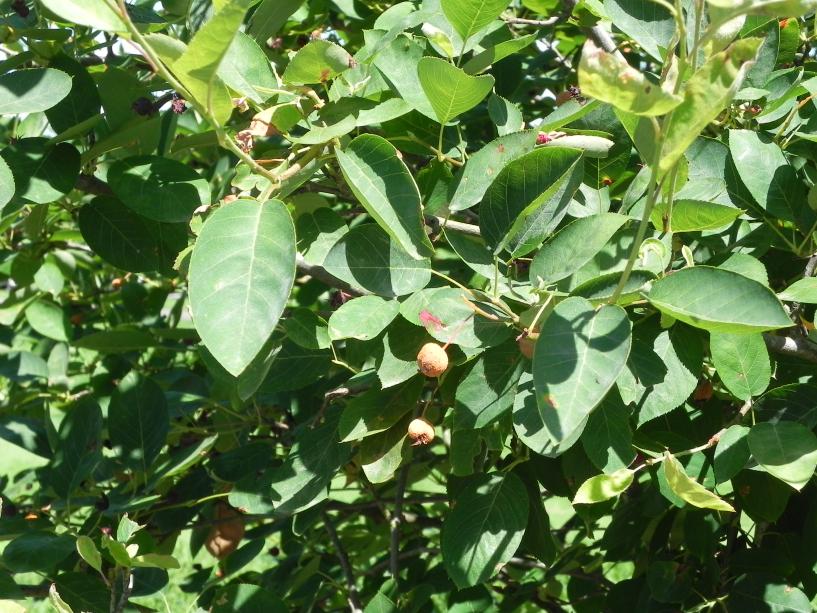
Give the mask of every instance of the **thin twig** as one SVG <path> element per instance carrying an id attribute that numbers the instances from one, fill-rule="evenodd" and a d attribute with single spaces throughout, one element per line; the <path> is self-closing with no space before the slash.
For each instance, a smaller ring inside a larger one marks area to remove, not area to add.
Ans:
<path id="1" fill-rule="evenodd" d="M 582 28 L 586 35 L 594 41 L 598 47 L 602 48 L 607 52 L 615 55 L 624 61 L 624 57 L 618 49 L 616 43 L 608 32 L 598 25 L 588 28 Z M 562 0 L 572 13 L 576 6 L 579 0 Z"/>
<path id="2" fill-rule="evenodd" d="M 435 555 L 439 553 L 439 549 L 426 547 L 420 547 L 401 552 L 397 555 L 399 560 L 403 560 L 425 554 L 430 554 Z M 370 576 L 377 576 L 381 573 L 389 568 L 392 563 L 390 558 L 374 565 L 364 572 L 365 575 Z"/>
<path id="3" fill-rule="evenodd" d="M 395 582 L 398 582 L 399 566 L 400 527 L 404 519 L 402 508 L 405 491 L 408 480 L 409 464 L 401 468 L 398 476 L 394 508 L 390 517 L 390 572 Z"/>
<path id="4" fill-rule="evenodd" d="M 555 16 L 544 20 L 538 20 L 514 17 L 508 17 L 503 19 L 507 24 L 514 25 L 529 25 L 537 27 L 546 27 L 554 25 L 562 19 L 562 16 Z"/>
<path id="5" fill-rule="evenodd" d="M 348 556 L 340 540 L 333 522 L 326 511 L 323 511 L 322 515 L 325 527 L 336 550 L 337 556 L 344 574 L 348 595 L 348 601 L 350 609 L 353 613 L 362 613 L 363 608 L 358 594 L 354 574 Z"/>

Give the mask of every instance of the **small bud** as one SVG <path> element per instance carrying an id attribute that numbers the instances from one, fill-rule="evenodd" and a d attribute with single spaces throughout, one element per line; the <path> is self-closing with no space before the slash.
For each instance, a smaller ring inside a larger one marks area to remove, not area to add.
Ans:
<path id="1" fill-rule="evenodd" d="M 536 144 L 540 145 L 548 143 L 551 139 L 548 134 L 547 134 L 543 132 L 538 132 L 536 140 Z"/>
<path id="2" fill-rule="evenodd" d="M 141 97 L 132 102 L 131 108 L 136 115 L 145 116 L 149 116 L 153 114 L 155 110 L 153 102 L 149 98 L 145 97 Z"/>
<path id="3" fill-rule="evenodd" d="M 444 349 L 439 345 L 435 343 L 426 343 L 420 350 L 417 356 L 417 362 L 419 371 L 426 376 L 431 377 L 439 377 L 448 367 L 448 357 Z"/>
<path id="4" fill-rule="evenodd" d="M 181 114 L 185 112 L 187 108 L 185 100 L 178 95 L 179 94 L 174 94 L 171 104 L 172 111 L 177 114 Z"/>
<path id="5" fill-rule="evenodd" d="M 407 432 L 409 437 L 412 441 L 412 446 L 422 445 L 426 445 L 433 441 L 435 437 L 434 429 L 433 425 L 423 418 L 416 418 L 410 422 Z"/>

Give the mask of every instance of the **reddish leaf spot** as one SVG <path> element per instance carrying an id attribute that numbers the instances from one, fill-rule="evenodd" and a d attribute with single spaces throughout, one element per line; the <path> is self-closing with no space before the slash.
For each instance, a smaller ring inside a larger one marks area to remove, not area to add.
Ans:
<path id="1" fill-rule="evenodd" d="M 504 144 L 499 144 L 498 148 L 497 149 L 499 153 L 503 153 L 505 151 L 505 147 Z"/>
<path id="2" fill-rule="evenodd" d="M 432 326 L 435 330 L 439 330 L 443 328 L 443 324 L 441 320 L 433 315 L 433 314 L 426 310 L 422 310 L 419 314 L 419 318 L 423 325 L 427 327 Z"/>
<path id="3" fill-rule="evenodd" d="M 556 400 L 553 396 L 549 395 L 544 395 L 543 398 L 544 402 L 546 403 L 554 409 L 558 409 L 558 404 Z"/>

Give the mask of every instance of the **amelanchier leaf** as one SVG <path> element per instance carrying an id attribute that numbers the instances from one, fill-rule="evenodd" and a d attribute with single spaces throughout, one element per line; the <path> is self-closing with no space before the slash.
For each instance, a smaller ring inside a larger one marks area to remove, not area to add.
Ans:
<path id="1" fill-rule="evenodd" d="M 227 371 L 236 377 L 251 363 L 273 332 L 286 303 L 294 281 L 295 269 L 295 235 L 293 223 L 284 204 L 275 199 L 264 203 L 242 199 L 218 209 L 204 224 L 193 249 L 189 272 L 190 304 L 195 326 L 208 350 Z"/>
<path id="2" fill-rule="evenodd" d="M 0 157 L 0 211 L 1 213 L 4 206 L 13 198 L 15 191 L 15 184 L 13 175 L 8 165 L 2 157 Z"/>
<path id="3" fill-rule="evenodd" d="M 116 448 L 116 453 L 126 465 L 146 473 L 164 445 L 170 426 L 170 421 L 166 399 L 163 390 L 152 380 L 139 375 L 132 370 L 120 383 L 111 397 L 108 409 L 108 429 L 112 445 Z"/>
<path id="4" fill-rule="evenodd" d="M 80 155 L 76 148 L 66 142 L 51 146 L 46 138 L 23 138 L 8 145 L 0 153 L 13 174 L 15 189 L 15 197 L 35 204 L 49 204 L 72 190 L 80 173 L 81 163 Z"/>
<path id="5" fill-rule="evenodd" d="M 424 57 L 417 63 L 417 72 L 421 86 L 432 106 L 439 122 L 444 124 L 479 104 L 490 92 L 494 84 L 494 77 L 490 75 L 473 76 L 442 59 L 431 57 Z"/>
<path id="6" fill-rule="evenodd" d="M 590 504 L 604 501 L 618 496 L 628 488 L 632 482 L 634 477 L 634 472 L 626 467 L 613 473 L 597 475 L 588 479 L 580 486 L 573 499 L 573 504 Z"/>
<path id="7" fill-rule="evenodd" d="M 735 272 L 706 266 L 696 266 L 677 271 L 654 283 L 647 297 L 651 304 L 661 311 L 693 326 L 716 332 L 741 333 L 759 332 L 787 327 L 793 325 L 778 299 L 768 287 Z"/>
<path id="8" fill-rule="evenodd" d="M 734 507 L 689 477 L 680 462 L 667 451 L 662 462 L 664 473 L 668 484 L 673 493 L 693 506 L 721 511 L 735 512 Z"/>
<path id="9" fill-rule="evenodd" d="M 579 85 L 583 94 L 608 103 L 623 111 L 644 116 L 657 116 L 666 114 L 682 103 L 682 98 L 664 89 L 659 85 L 650 81 L 638 70 L 627 64 L 625 60 L 596 46 L 593 41 L 588 40 L 583 47 L 579 70 Z"/>
<path id="10" fill-rule="evenodd" d="M 56 15 L 67 21 L 97 29 L 114 32 L 127 32 L 127 27 L 117 11 L 105 0 L 41 0 L 43 6 Z"/>
<path id="11" fill-rule="evenodd" d="M 228 0 L 195 34 L 182 55 L 173 62 L 172 70 L 190 92 L 196 101 L 221 125 L 225 124 L 233 108 L 232 98 L 226 85 L 218 75 L 219 68 L 243 20 L 247 9 L 254 4 L 255 0 Z"/>
<path id="12" fill-rule="evenodd" d="M 114 193 L 126 206 L 144 217 L 161 222 L 188 222 L 192 216 L 195 209 L 204 204 L 210 204 L 210 191 L 208 183 L 194 170 L 188 166 L 172 159 L 153 156 L 133 156 L 116 161 L 110 167 L 107 177 L 108 183 Z"/>
<path id="13" fill-rule="evenodd" d="M 444 14 L 464 41 L 486 26 L 500 15 L 509 4 L 508 0 L 441 0 L 441 4 Z"/>
<path id="14" fill-rule="evenodd" d="M 811 430 L 799 423 L 791 421 L 781 421 L 776 423 L 766 422 L 756 424 L 750 429 L 747 439 L 752 456 L 767 472 L 800 491 L 812 477 L 817 467 L 817 437 Z"/>
<path id="15" fill-rule="evenodd" d="M 575 272 L 598 253 L 624 223 L 629 219 L 625 216 L 613 213 L 604 213 L 578 219 L 570 223 L 553 236 L 537 253 L 531 264 L 529 276 L 533 283 L 542 282 L 549 284 L 564 278 Z"/>
<path id="16" fill-rule="evenodd" d="M 686 84 L 683 95 L 683 101 L 673 112 L 665 136 L 659 168 L 661 172 L 669 171 L 710 122 L 717 117 L 730 102 L 740 87 L 751 64 L 760 43 L 760 39 L 744 39 L 734 43 L 726 50 L 710 58 L 690 79 Z"/>
<path id="17" fill-rule="evenodd" d="M 738 175 L 756 203 L 768 214 L 788 221 L 797 222 L 802 231 L 807 231 L 813 223 L 815 213 L 806 203 L 806 186 L 798 179 L 796 170 L 788 161 L 779 145 L 770 139 L 750 130 L 729 130 L 729 146 L 733 162 Z"/>
<path id="18" fill-rule="evenodd" d="M 767 349 L 761 333 L 743 334 L 714 333 L 710 334 L 710 347 L 713 363 L 723 383 L 731 393 L 741 400 L 745 400 L 763 393 L 769 385 L 771 374 L 771 366 Z"/>
<path id="19" fill-rule="evenodd" d="M 567 148 L 539 148 L 505 165 L 488 189 L 480 207 L 480 229 L 487 243 L 498 252 L 505 249 L 515 257 L 525 255 L 537 247 L 559 223 L 563 219 L 573 195 L 581 182 L 583 171 L 581 150 Z"/>
<path id="20" fill-rule="evenodd" d="M 311 41 L 297 52 L 285 69 L 282 78 L 286 83 L 297 85 L 324 83 L 334 78 L 341 72 L 352 67 L 354 61 L 351 55 L 340 46 L 325 40 L 320 39 Z"/>
<path id="21" fill-rule="evenodd" d="M 13 71 L 0 76 L 0 115 L 13 115 L 21 113 L 30 113 L 42 111 L 52 107 L 63 99 L 71 89 L 71 78 L 65 72 L 51 68 L 37 68 Z"/>
<path id="22" fill-rule="evenodd" d="M 502 136 L 492 141 L 470 156 L 463 169 L 459 172 L 455 181 L 451 184 L 448 208 L 452 211 L 458 211 L 466 209 L 479 203 L 492 182 L 500 171 L 511 161 L 533 150 L 536 144 L 537 132 L 533 129 Z"/>
<path id="23" fill-rule="evenodd" d="M 529 509 L 527 491 L 521 480 L 511 472 L 478 475 L 456 496 L 456 504 L 445 519 L 442 530 L 442 553 L 445 566 L 449 576 L 459 588 L 469 587 L 485 581 L 494 575 L 498 568 L 511 558 L 521 542 L 527 523 Z"/>
<path id="24" fill-rule="evenodd" d="M 797 281 L 778 294 L 780 300 L 812 304 L 817 304 L 817 277 L 806 277 Z"/>
<path id="25" fill-rule="evenodd" d="M 433 248 L 424 229 L 421 198 L 419 190 L 407 167 L 398 156 L 397 149 L 384 138 L 371 134 L 363 134 L 354 139 L 345 150 L 336 149 L 336 156 L 347 183 L 363 206 L 378 223 L 408 254 L 417 259 L 433 255 Z"/>
<path id="26" fill-rule="evenodd" d="M 355 227 L 337 241 L 326 256 L 323 265 L 331 273 L 351 285 L 384 297 L 401 296 L 423 288 L 429 283 L 431 275 L 430 262 L 427 258 L 419 260 L 413 258 L 391 239 L 387 233 L 374 223 Z"/>
<path id="27" fill-rule="evenodd" d="M 569 438 L 583 428 L 590 413 L 603 399 L 626 364 L 631 345 L 631 323 L 622 307 L 606 305 L 597 310 L 584 298 L 570 297 L 557 305 L 543 325 L 535 347 L 532 368 L 536 392 L 536 400 L 546 429 L 553 440 L 560 441 Z"/>
<path id="28" fill-rule="evenodd" d="M 385 329 L 399 313 L 400 303 L 395 300 L 386 300 L 378 296 L 360 296 L 345 303 L 332 314 L 328 322 L 328 331 L 330 339 L 335 340 L 350 338 L 364 341 L 373 339 Z"/>
<path id="29" fill-rule="evenodd" d="M 664 203 L 660 203 L 652 210 L 651 221 L 658 230 L 663 230 L 666 222 L 668 231 L 677 233 L 719 229 L 724 228 L 730 224 L 745 211 L 744 210 L 720 204 L 703 201 L 683 199 L 678 199 L 673 202 L 670 218 L 669 207 Z"/>

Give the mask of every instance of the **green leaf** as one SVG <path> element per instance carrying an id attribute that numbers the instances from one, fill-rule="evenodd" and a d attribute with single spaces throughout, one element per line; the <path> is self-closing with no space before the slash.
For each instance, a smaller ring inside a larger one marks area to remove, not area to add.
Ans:
<path id="1" fill-rule="evenodd" d="M 690 78 L 684 90 L 683 101 L 673 112 L 666 131 L 659 168 L 662 173 L 669 171 L 677 162 L 700 134 L 723 110 L 731 101 L 742 82 L 760 43 L 760 39 L 744 39 L 736 42 L 725 51 L 715 55 Z"/>
<path id="2" fill-rule="evenodd" d="M 714 454 L 714 467 L 716 483 L 724 483 L 736 475 L 748 464 L 750 453 L 747 441 L 747 436 L 750 429 L 748 427 L 736 424 L 729 427 L 720 437 L 717 443 Z"/>
<path id="3" fill-rule="evenodd" d="M 65 572 L 56 577 L 56 586 L 62 598 L 73 607 L 74 611 L 105 611 L 110 601 L 110 591 L 100 577 L 83 572 Z"/>
<path id="4" fill-rule="evenodd" d="M 108 410 L 108 429 L 111 442 L 115 449 L 116 455 L 128 466 L 146 473 L 164 445 L 170 426 L 170 422 L 166 399 L 161 388 L 152 380 L 131 372 L 120 383 L 111 398 Z"/>
<path id="5" fill-rule="evenodd" d="M 363 134 L 354 139 L 345 150 L 336 150 L 337 159 L 347 183 L 357 198 L 368 212 L 387 233 L 410 255 L 416 259 L 432 256 L 433 248 L 425 232 L 420 193 L 407 167 L 399 157 L 397 149 L 382 137 L 371 134 Z"/>
<path id="6" fill-rule="evenodd" d="M 120 520 L 117 526 L 116 533 L 116 539 L 121 543 L 126 544 L 131 540 L 132 536 L 144 527 L 133 521 L 129 518 L 127 513 L 125 513 Z"/>
<path id="7" fill-rule="evenodd" d="M 806 190 L 795 169 L 791 166 L 778 145 L 767 138 L 761 137 L 759 133 L 748 130 L 729 130 L 729 146 L 733 162 L 740 178 L 757 204 L 769 215 L 800 224 L 802 230 L 808 230 L 814 218 L 814 213 L 806 203 Z"/>
<path id="8" fill-rule="evenodd" d="M 387 388 L 407 380 L 415 376 L 418 372 L 417 361 L 417 354 L 424 343 L 429 341 L 429 337 L 424 329 L 412 324 L 400 316 L 389 326 L 383 339 L 382 346 L 377 349 L 375 353 L 377 375 L 383 388 Z"/>
<path id="9" fill-rule="evenodd" d="M 513 555 L 521 542 L 527 524 L 528 508 L 527 492 L 525 486 L 515 474 L 508 472 L 479 475 L 457 494 L 453 509 L 445 519 L 442 529 L 442 551 L 444 563 L 449 576 L 460 589 L 481 583 L 492 577 L 500 566 L 505 564 Z"/>
<path id="10" fill-rule="evenodd" d="M 508 0 L 481 0 L 477 2 L 470 0 L 441 0 L 441 5 L 444 13 L 448 20 L 462 38 L 466 40 L 500 16 L 500 15 L 508 5 Z"/>
<path id="11" fill-rule="evenodd" d="M 573 499 L 573 504 L 591 504 L 600 502 L 617 497 L 627 489 L 631 485 L 635 473 L 631 469 L 623 468 L 613 473 L 597 475 L 586 480 L 578 489 Z"/>
<path id="12" fill-rule="evenodd" d="M 759 573 L 749 573 L 738 578 L 731 588 L 727 602 L 730 610 L 741 611 L 755 611 L 767 613 L 811 613 L 814 609 L 807 595 L 798 587 L 785 583 L 778 578 Z M 752 2 L 751 4 L 764 4 Z"/>
<path id="13" fill-rule="evenodd" d="M 611 391 L 597 408 L 591 414 L 581 435 L 581 442 L 586 454 L 593 464 L 605 473 L 610 474 L 629 465 L 635 459 L 636 454 L 632 444 L 633 434 L 629 422 L 630 412 L 617 393 Z"/>
<path id="14" fill-rule="evenodd" d="M 735 512 L 734 507 L 689 477 L 678 460 L 668 452 L 665 452 L 662 464 L 667 482 L 672 491 L 683 500 L 696 507 L 724 511 Z"/>
<path id="15" fill-rule="evenodd" d="M 731 271 L 705 266 L 696 266 L 677 271 L 654 283 L 647 297 L 651 304 L 661 311 L 693 326 L 715 332 L 746 333 L 777 329 L 793 325 L 778 299 L 769 289 L 758 282 Z"/>
<path id="16" fill-rule="evenodd" d="M 50 204 L 73 189 L 80 172 L 81 161 L 79 152 L 71 145 L 63 142 L 50 147 L 46 138 L 24 138 L 8 145 L 0 153 L 13 174 L 15 189 L 15 197 L 35 204 Z"/>
<path id="17" fill-rule="evenodd" d="M 189 91 L 197 102 L 221 125 L 226 123 L 232 111 L 233 106 L 230 94 L 224 82 L 218 75 L 219 68 L 243 20 L 247 10 L 255 0 L 228 0 L 205 25 L 198 30 L 181 56 L 173 62 L 172 68 L 175 75 Z"/>
<path id="18" fill-rule="evenodd" d="M 251 16 L 248 29 L 248 33 L 257 41 L 262 44 L 275 35 L 291 16 L 297 10 L 304 0 L 263 0 L 258 6 Z"/>
<path id="19" fill-rule="evenodd" d="M 270 67 L 269 60 L 257 43 L 250 36 L 238 31 L 219 67 L 218 75 L 227 86 L 240 95 L 261 104 L 270 96 L 268 91 L 277 88 L 277 82 Z"/>
<path id="20" fill-rule="evenodd" d="M 483 428 L 500 418 L 512 409 L 516 388 L 524 366 L 521 353 L 515 341 L 511 340 L 499 346 L 488 350 L 477 359 L 468 372 L 460 381 L 455 393 L 454 430 Z"/>
<path id="21" fill-rule="evenodd" d="M 723 383 L 734 396 L 742 400 L 747 400 L 764 392 L 769 385 L 771 374 L 771 367 L 767 349 L 761 334 L 743 334 L 711 333 L 710 338 L 710 349 L 713 363 Z"/>
<path id="22" fill-rule="evenodd" d="M 66 97 L 71 89 L 71 77 L 60 70 L 49 68 L 36 68 L 13 71 L 0 76 L 0 115 L 14 115 L 22 113 L 30 113 L 42 111 L 52 107 Z"/>
<path id="23" fill-rule="evenodd" d="M 466 164 L 449 190 L 450 200 L 448 207 L 450 211 L 460 211 L 471 207 L 480 202 L 497 174 L 511 161 L 534 149 L 537 135 L 535 130 L 528 130 L 502 136 L 492 141 L 470 156 Z"/>
<path id="24" fill-rule="evenodd" d="M 92 398 L 85 398 L 70 406 L 66 415 L 60 424 L 51 465 L 51 484 L 57 494 L 65 498 L 69 497 L 75 487 L 79 485 L 95 467 L 101 456 L 102 413 L 98 404 Z"/>
<path id="25" fill-rule="evenodd" d="M 489 303 L 476 301 L 473 295 L 459 288 L 448 287 L 425 289 L 415 294 L 401 304 L 400 312 L 407 320 L 418 326 L 424 326 L 430 335 L 438 341 L 473 348 L 499 345 L 511 335 L 511 331 L 502 313 Z M 476 314 L 471 305 L 475 305 L 482 310 L 498 318 L 494 320 Z"/>
<path id="26" fill-rule="evenodd" d="M 66 534 L 58 535 L 52 532 L 38 531 L 31 531 L 14 538 L 5 548 L 2 555 L 2 560 L 5 567 L 12 572 L 19 573 L 35 571 L 44 571 L 51 569 L 75 551 L 75 539 L 71 536 Z"/>
<path id="27" fill-rule="evenodd" d="M 172 270 L 173 264 L 178 255 L 187 245 L 187 233 L 185 224 L 171 224 L 156 222 L 145 218 L 131 211 L 116 199 L 108 196 L 99 196 L 82 207 L 79 214 L 79 227 L 86 242 L 97 255 L 116 267 L 133 272 L 142 272 L 157 270 L 167 273 Z"/>
<path id="28" fill-rule="evenodd" d="M 72 342 L 72 346 L 95 351 L 105 354 L 110 353 L 114 354 L 141 350 L 157 345 L 156 339 L 148 332 L 140 329 L 123 327 L 119 329 L 112 329 L 88 334 Z"/>
<path id="29" fill-rule="evenodd" d="M 782 421 L 777 423 L 765 422 L 754 425 L 749 432 L 747 439 L 752 456 L 767 472 L 790 485 L 797 490 L 801 490 L 811 478 L 817 466 L 817 437 L 806 427 L 796 422 Z"/>
<path id="30" fill-rule="evenodd" d="M 407 414 L 416 408 L 425 383 L 422 377 L 416 376 L 400 384 L 383 390 L 371 389 L 349 401 L 344 408 L 338 424 L 338 433 L 342 443 L 361 439 L 387 430 L 397 423 Z"/>
<path id="31" fill-rule="evenodd" d="M 421 86 L 433 108 L 439 123 L 444 124 L 479 104 L 493 88 L 494 80 L 492 75 L 472 76 L 461 69 L 440 58 L 424 57 L 417 64 L 417 72 Z"/>
<path id="32" fill-rule="evenodd" d="M 394 91 L 414 109 L 426 117 L 436 121 L 435 110 L 423 90 L 417 70 L 418 63 L 425 55 L 425 46 L 416 41 L 405 36 L 399 36 L 376 54 L 373 60 L 375 66 L 388 81 Z"/>
<path id="33" fill-rule="evenodd" d="M 574 445 L 579 439 L 588 421 L 587 416 L 573 432 L 564 437 L 557 437 L 552 435 L 544 420 L 543 414 L 538 405 L 533 376 L 527 372 L 523 372 L 518 384 L 513 409 L 513 418 L 514 430 L 520 441 L 538 454 L 547 457 L 556 457 L 562 454 Z"/>
<path id="34" fill-rule="evenodd" d="M 8 165 L 2 157 L 0 157 L 0 213 L 1 213 L 6 204 L 13 198 L 15 191 L 15 184 L 14 177 L 11 170 Z"/>
<path id="35" fill-rule="evenodd" d="M 532 261 L 529 274 L 532 282 L 542 281 L 547 285 L 564 278 L 575 272 L 596 255 L 628 219 L 626 216 L 613 213 L 602 213 L 602 214 L 581 218 L 570 223 L 553 236 L 539 251 Z"/>
<path id="36" fill-rule="evenodd" d="M 77 537 L 76 544 L 77 551 L 84 561 L 92 568 L 98 571 L 101 571 L 102 565 L 102 560 L 101 555 L 94 542 L 91 538 L 85 535 L 81 535 Z"/>
<path id="37" fill-rule="evenodd" d="M 314 312 L 305 308 L 295 308 L 283 322 L 283 328 L 290 340 L 307 349 L 328 349 L 330 345 L 330 340 L 326 323 Z"/>
<path id="38" fill-rule="evenodd" d="M 477 53 L 462 66 L 463 70 L 469 74 L 478 74 L 484 71 L 492 65 L 507 57 L 514 55 L 531 44 L 536 40 L 536 34 L 528 34 L 517 38 L 513 38 L 499 43 L 482 51 Z"/>
<path id="39" fill-rule="evenodd" d="M 134 567 L 159 568 L 164 569 L 179 569 L 181 566 L 178 560 L 174 556 L 166 554 L 149 553 L 134 557 L 131 562 Z"/>
<path id="40" fill-rule="evenodd" d="M 49 599 L 52 605 L 58 613 L 74 613 L 72 608 L 62 599 L 58 592 L 56 584 L 51 584 L 49 591 Z M 19 609 L 20 613 L 25 613 L 25 608 L 20 605 Z M 4 613 L 14 613 L 13 609 L 8 611 L 4 610 Z"/>
<path id="41" fill-rule="evenodd" d="M 429 283 L 431 275 L 429 259 L 414 259 L 389 238 L 388 234 L 377 225 L 367 224 L 355 227 L 338 240 L 326 256 L 324 266 L 330 273 L 352 285 L 381 296 L 388 297 L 401 296 L 423 288 Z"/>
<path id="42" fill-rule="evenodd" d="M 99 117 L 101 102 L 95 81 L 91 76 L 85 66 L 70 56 L 60 53 L 48 63 L 51 68 L 60 70 L 71 78 L 71 89 L 68 96 L 46 110 L 45 114 L 55 132 L 61 135 L 59 140 L 67 140 L 73 135 L 80 135 L 89 131 L 91 124 L 85 123 Z"/>
<path id="43" fill-rule="evenodd" d="M 681 97 L 663 89 L 660 85 L 651 82 L 638 70 L 628 65 L 624 59 L 598 47 L 589 39 L 584 46 L 579 67 L 579 85 L 583 94 L 610 104 L 623 111 L 644 116 L 656 116 L 666 114 L 683 102 Z"/>
<path id="44" fill-rule="evenodd" d="M 288 609 L 282 600 L 272 592 L 263 588 L 250 584 L 234 583 L 218 589 L 212 603 L 212 613 L 287 613 Z M 273 0 L 273 4 L 280 4 L 282 0 Z"/>
<path id="45" fill-rule="evenodd" d="M 192 168 L 175 160 L 153 156 L 135 156 L 116 161 L 111 165 L 107 176 L 108 184 L 116 196 L 129 208 L 138 214 L 150 219 L 161 222 L 189 222 L 195 209 L 204 204 L 210 204 L 210 191 L 208 183 Z"/>
<path id="46" fill-rule="evenodd" d="M 271 474 L 272 489 L 271 494 L 277 516 L 284 517 L 297 512 L 312 505 L 315 500 L 325 497 L 329 483 L 341 465 L 347 460 L 349 453 L 349 445 L 339 444 L 337 438 L 337 415 L 317 428 L 305 430 L 292 447 L 283 465 L 273 470 Z"/>
<path id="47" fill-rule="evenodd" d="M 721 229 L 728 226 L 745 211 L 730 206 L 697 200 L 678 199 L 673 202 L 671 216 L 668 220 L 668 230 L 674 233 Z M 651 217 L 652 224 L 661 231 L 664 227 L 664 217 L 670 214 L 668 206 L 663 202 L 654 208 Z"/>
<path id="48" fill-rule="evenodd" d="M 341 216 L 333 210 L 323 206 L 311 213 L 306 213 L 298 217 L 296 223 L 296 235 L 298 239 L 298 251 L 308 263 L 321 266 L 326 256 L 336 242 L 348 231 L 348 227 Z"/>
<path id="49" fill-rule="evenodd" d="M 350 54 L 343 48 L 329 41 L 320 39 L 310 41 L 297 52 L 287 66 L 282 76 L 284 82 L 294 85 L 325 83 L 353 65 L 353 60 Z"/>
<path id="50" fill-rule="evenodd" d="M 671 13 L 662 5 L 657 4 L 649 0 L 604 0 L 604 10 L 616 27 L 637 42 L 639 46 L 656 60 L 662 62 L 675 32 L 675 21 Z"/>
<path id="51" fill-rule="evenodd" d="M 127 32 L 127 27 L 117 11 L 105 0 L 40 0 L 44 7 L 67 22 L 107 31 L 116 32 Z"/>
<path id="52" fill-rule="evenodd" d="M 227 371 L 236 377 L 250 364 L 270 337 L 283 311 L 294 281 L 295 269 L 295 234 L 291 218 L 284 204 L 273 199 L 263 204 L 242 199 L 222 207 L 207 219 L 197 239 L 192 254 L 189 273 L 190 302 L 195 326 L 208 350 Z"/>
<path id="53" fill-rule="evenodd" d="M 631 324 L 622 307 L 606 305 L 596 311 L 590 302 L 583 298 L 571 297 L 558 304 L 542 326 L 535 347 L 532 368 L 536 392 L 536 399 L 546 429 L 554 440 L 561 441 L 570 437 L 579 429 L 583 428 L 590 413 L 603 399 L 626 364 L 631 344 Z"/>
<path id="54" fill-rule="evenodd" d="M 637 422 L 638 426 L 670 412 L 684 402 L 696 388 L 702 368 L 703 354 L 700 340 L 695 330 L 679 324 L 668 330 L 662 330 L 656 321 L 642 323 L 636 329 L 627 367 L 616 382 L 625 404 L 635 404 L 638 408 Z"/>
<path id="55" fill-rule="evenodd" d="M 335 340 L 351 338 L 363 341 L 370 340 L 379 335 L 393 320 L 400 311 L 400 303 L 395 300 L 386 300 L 378 296 L 360 296 L 345 303 L 331 315 L 328 323 L 330 339 Z"/>
<path id="56" fill-rule="evenodd" d="M 33 302 L 25 309 L 25 315 L 28 322 L 35 331 L 44 336 L 59 341 L 68 341 L 71 336 L 71 328 L 66 315 L 62 308 L 58 305 L 48 300 L 41 299 Z"/>
<path id="57" fill-rule="evenodd" d="M 103 535 L 102 540 L 102 545 L 108 552 L 113 559 L 116 565 L 128 568 L 131 566 L 131 557 L 125 545 L 113 539 L 109 536 Z"/>
<path id="58" fill-rule="evenodd" d="M 411 414 L 406 414 L 400 421 L 388 430 L 364 439 L 360 446 L 360 461 L 361 467 L 367 479 L 371 482 L 377 484 L 386 482 L 394 478 L 395 473 L 404 461 L 411 457 L 411 441 L 406 435 L 409 422 L 413 419 Z"/>
<path id="59" fill-rule="evenodd" d="M 480 207 L 480 228 L 484 239 L 498 252 L 504 248 L 515 257 L 525 255 L 537 247 L 558 225 L 565 215 L 569 204 L 582 179 L 583 169 L 581 151 L 567 148 L 539 148 L 507 164 L 499 173 L 487 191 Z"/>
<path id="60" fill-rule="evenodd" d="M 805 277 L 797 281 L 778 294 L 779 300 L 813 304 L 817 304 L 817 278 L 813 277 Z"/>

